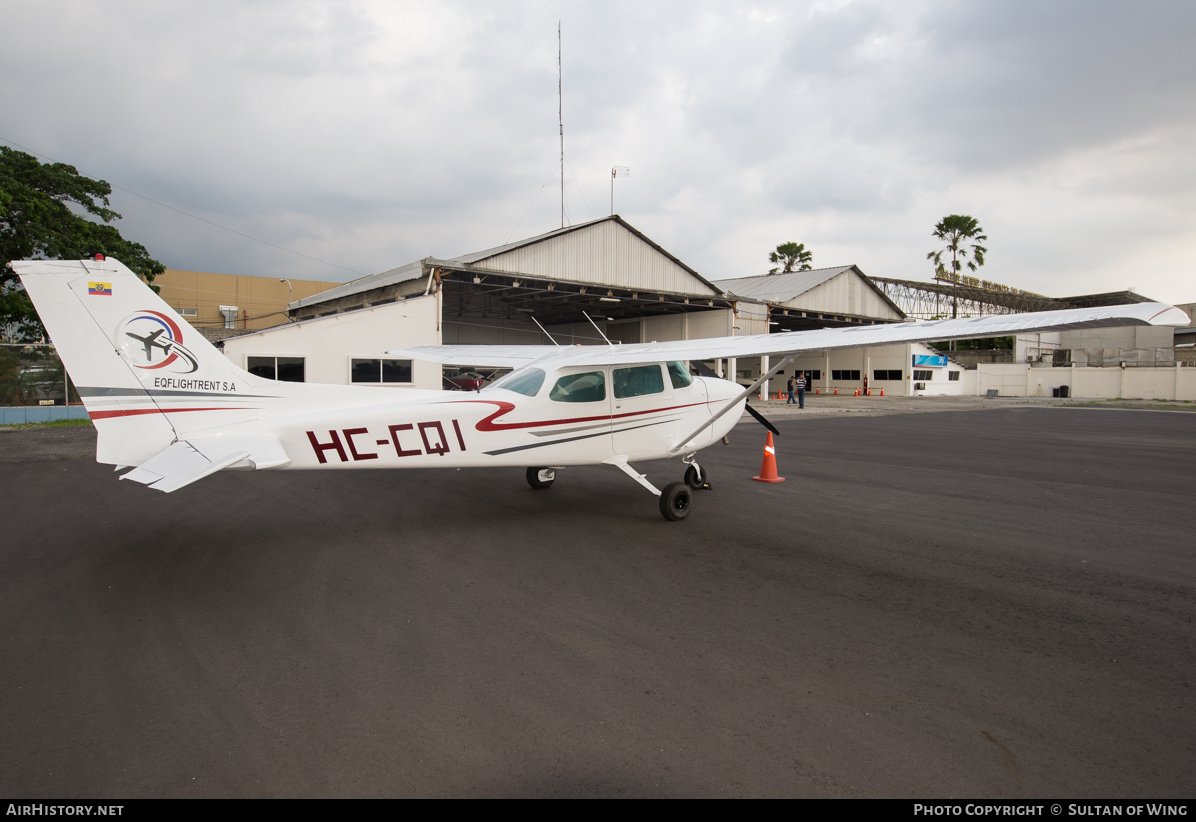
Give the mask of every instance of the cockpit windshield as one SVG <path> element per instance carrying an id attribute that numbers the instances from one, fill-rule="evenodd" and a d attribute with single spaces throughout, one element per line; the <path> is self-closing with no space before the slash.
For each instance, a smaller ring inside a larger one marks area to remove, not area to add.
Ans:
<path id="1" fill-rule="evenodd" d="M 531 397 L 536 396 L 544 382 L 546 375 L 542 369 L 536 368 L 525 368 L 511 373 L 481 390 L 488 391 L 496 389 L 503 389 Z"/>
<path id="2" fill-rule="evenodd" d="M 685 362 L 681 361 L 672 361 L 667 364 L 667 368 L 674 388 L 683 388 L 688 386 L 693 382 L 693 378 Z"/>

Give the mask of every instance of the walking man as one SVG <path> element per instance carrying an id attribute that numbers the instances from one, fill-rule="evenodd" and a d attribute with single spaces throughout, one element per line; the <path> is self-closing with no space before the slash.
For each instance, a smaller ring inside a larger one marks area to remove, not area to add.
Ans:
<path id="1" fill-rule="evenodd" d="M 796 384 L 798 399 L 799 409 L 804 409 L 804 405 L 806 382 L 803 372 L 798 372 L 795 378 L 794 383 Z"/>
<path id="2" fill-rule="evenodd" d="M 795 397 L 795 378 L 791 377 L 787 383 L 787 390 L 788 396 L 786 404 L 793 404 L 796 402 Z"/>

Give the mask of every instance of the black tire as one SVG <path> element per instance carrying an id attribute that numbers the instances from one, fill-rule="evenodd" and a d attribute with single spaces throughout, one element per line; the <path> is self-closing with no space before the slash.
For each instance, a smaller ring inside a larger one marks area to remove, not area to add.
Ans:
<path id="1" fill-rule="evenodd" d="M 704 472 L 700 472 L 695 465 L 688 466 L 684 475 L 684 481 L 687 486 L 694 490 L 702 489 L 706 484 L 707 478 Z"/>
<path id="2" fill-rule="evenodd" d="M 526 471 L 526 479 L 531 488 L 538 490 L 549 488 L 553 483 L 555 479 L 555 470 L 543 467 L 529 467 Z"/>
<path id="3" fill-rule="evenodd" d="M 675 482 L 669 484 L 663 489 L 659 498 L 659 505 L 661 513 L 668 521 L 679 521 L 685 519 L 688 515 L 692 507 L 692 491 L 684 482 Z"/>

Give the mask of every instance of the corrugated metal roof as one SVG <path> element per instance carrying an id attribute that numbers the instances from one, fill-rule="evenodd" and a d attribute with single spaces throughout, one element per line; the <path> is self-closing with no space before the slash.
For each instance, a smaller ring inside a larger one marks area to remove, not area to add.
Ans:
<path id="1" fill-rule="evenodd" d="M 763 275 L 741 278 L 717 280 L 713 282 L 719 288 L 737 296 L 770 302 L 786 302 L 820 285 L 845 271 L 856 268 L 852 265 L 771 275 Z"/>
<path id="2" fill-rule="evenodd" d="M 717 296 L 722 290 L 637 230 L 617 215 L 602 218 L 554 230 L 544 234 L 496 247 L 451 258 L 446 262 L 468 267 L 477 264 L 477 268 L 486 269 L 485 260 L 534 246 L 557 237 L 580 231 L 604 222 L 612 222 L 622 227 L 664 257 L 706 286 Z M 434 258 L 429 257 L 381 273 L 357 279 L 321 293 L 293 302 L 288 307 L 292 310 L 326 302 L 426 276 L 425 266 L 438 263 Z M 645 282 L 641 288 L 705 295 L 700 292 Z M 546 276 L 543 272 L 517 271 L 534 276 Z M 642 261 L 638 267 L 644 268 Z"/>
<path id="3" fill-rule="evenodd" d="M 423 277 L 422 261 L 415 261 L 387 271 L 357 279 L 331 289 L 291 303 L 287 307 L 292 310 L 315 304 L 319 304 L 332 300 Z"/>
<path id="4" fill-rule="evenodd" d="M 716 293 L 721 293 L 721 289 L 717 288 L 714 284 L 635 228 L 618 215 L 612 215 L 558 229 L 531 238 L 481 251 L 454 257 L 452 261 L 467 264 L 479 263 L 489 258 L 496 257 L 520 249 L 539 244 L 564 235 L 579 231 L 604 222 L 611 222 L 619 225 L 712 290 Z"/>

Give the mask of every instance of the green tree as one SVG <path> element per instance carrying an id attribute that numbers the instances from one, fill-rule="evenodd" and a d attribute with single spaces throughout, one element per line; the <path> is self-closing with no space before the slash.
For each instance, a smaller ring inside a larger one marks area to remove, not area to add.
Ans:
<path id="1" fill-rule="evenodd" d="M 102 180 L 94 180 L 80 175 L 74 167 L 59 163 L 43 164 L 29 154 L 0 146 L 0 328 L 8 340 L 29 341 L 44 337 L 44 329 L 32 304 L 8 262 L 23 259 L 85 259 L 99 253 L 116 258 L 148 281 L 166 269 L 141 244 L 124 239 L 110 223 L 122 216 L 109 207 L 110 185 Z M 72 210 L 71 205 L 88 215 L 83 217 Z"/>
<path id="2" fill-rule="evenodd" d="M 965 265 L 969 270 L 974 271 L 979 267 L 984 265 L 987 249 L 979 243 L 988 239 L 975 218 L 964 215 L 948 215 L 936 224 L 933 236 L 945 243 L 944 247 L 929 252 L 926 259 L 934 261 L 936 273 L 950 272 L 957 278 Z M 953 299 L 952 318 L 957 317 L 957 299 Z M 949 262 L 944 261 L 949 254 Z"/>
<path id="3" fill-rule="evenodd" d="M 769 261 L 779 265 L 768 272 L 769 274 L 788 273 L 799 271 L 811 270 L 812 251 L 806 249 L 803 243 L 788 242 L 777 246 L 775 251 L 769 253 Z"/>

